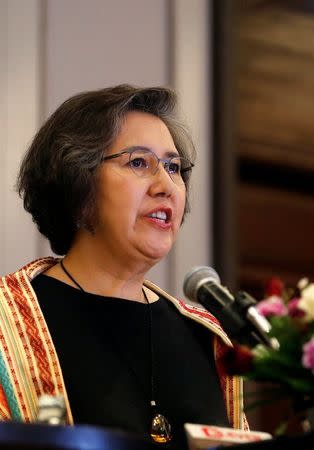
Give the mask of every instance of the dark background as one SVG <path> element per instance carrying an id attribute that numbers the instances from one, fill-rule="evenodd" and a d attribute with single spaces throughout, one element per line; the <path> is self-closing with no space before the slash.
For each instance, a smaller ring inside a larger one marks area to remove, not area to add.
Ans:
<path id="1" fill-rule="evenodd" d="M 214 255 L 215 265 L 224 283 L 236 290 L 245 289 L 257 298 L 262 299 L 266 283 L 273 276 L 279 276 L 289 285 L 293 286 L 304 276 L 314 280 L 314 250 L 312 246 L 314 227 L 314 1 L 218 0 L 213 2 L 213 57 L 214 167 L 214 209 L 215 213 L 214 234 L 215 238 Z M 252 428 L 273 432 L 279 418 L 287 412 L 287 403 L 270 407 L 249 415 Z"/>

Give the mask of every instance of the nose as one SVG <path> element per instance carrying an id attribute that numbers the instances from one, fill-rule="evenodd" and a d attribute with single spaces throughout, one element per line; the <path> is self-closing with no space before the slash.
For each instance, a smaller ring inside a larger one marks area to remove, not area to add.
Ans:
<path id="1" fill-rule="evenodd" d="M 169 174 L 165 168 L 162 162 L 160 162 L 155 173 L 151 178 L 150 191 L 152 195 L 166 196 L 167 197 L 172 195 L 175 185 Z"/>

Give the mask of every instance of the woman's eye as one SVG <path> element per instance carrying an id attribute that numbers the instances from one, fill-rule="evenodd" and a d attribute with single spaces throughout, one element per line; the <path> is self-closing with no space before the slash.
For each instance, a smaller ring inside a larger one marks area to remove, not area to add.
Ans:
<path id="1" fill-rule="evenodd" d="M 178 163 L 172 162 L 169 165 L 169 172 L 173 174 L 176 174 L 180 172 L 180 165 Z"/>
<path id="2" fill-rule="evenodd" d="M 129 163 L 131 167 L 136 169 L 141 168 L 147 168 L 148 166 L 148 165 L 147 161 L 143 158 L 138 157 L 133 159 L 129 161 Z"/>

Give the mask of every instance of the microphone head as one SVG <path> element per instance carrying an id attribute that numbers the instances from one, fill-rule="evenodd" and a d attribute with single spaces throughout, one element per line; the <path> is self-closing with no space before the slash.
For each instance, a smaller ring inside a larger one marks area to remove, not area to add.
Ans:
<path id="1" fill-rule="evenodd" d="M 206 266 L 198 266 L 193 268 L 190 272 L 187 273 L 184 279 L 183 288 L 185 296 L 191 300 L 197 302 L 197 292 L 200 286 L 207 282 L 212 282 L 216 284 L 220 284 L 220 279 L 217 273 L 213 268 Z"/>

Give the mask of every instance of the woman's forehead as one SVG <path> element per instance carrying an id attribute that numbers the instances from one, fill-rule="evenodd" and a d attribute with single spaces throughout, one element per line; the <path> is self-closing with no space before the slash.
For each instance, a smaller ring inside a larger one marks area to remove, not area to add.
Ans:
<path id="1" fill-rule="evenodd" d="M 151 114 L 139 111 L 130 111 L 125 116 L 121 124 L 120 130 L 112 144 L 106 153 L 108 155 L 133 147 L 144 147 L 149 149 L 155 153 L 160 157 L 170 157 L 178 153 L 174 141 L 168 128 L 164 122 L 159 118 Z"/>

